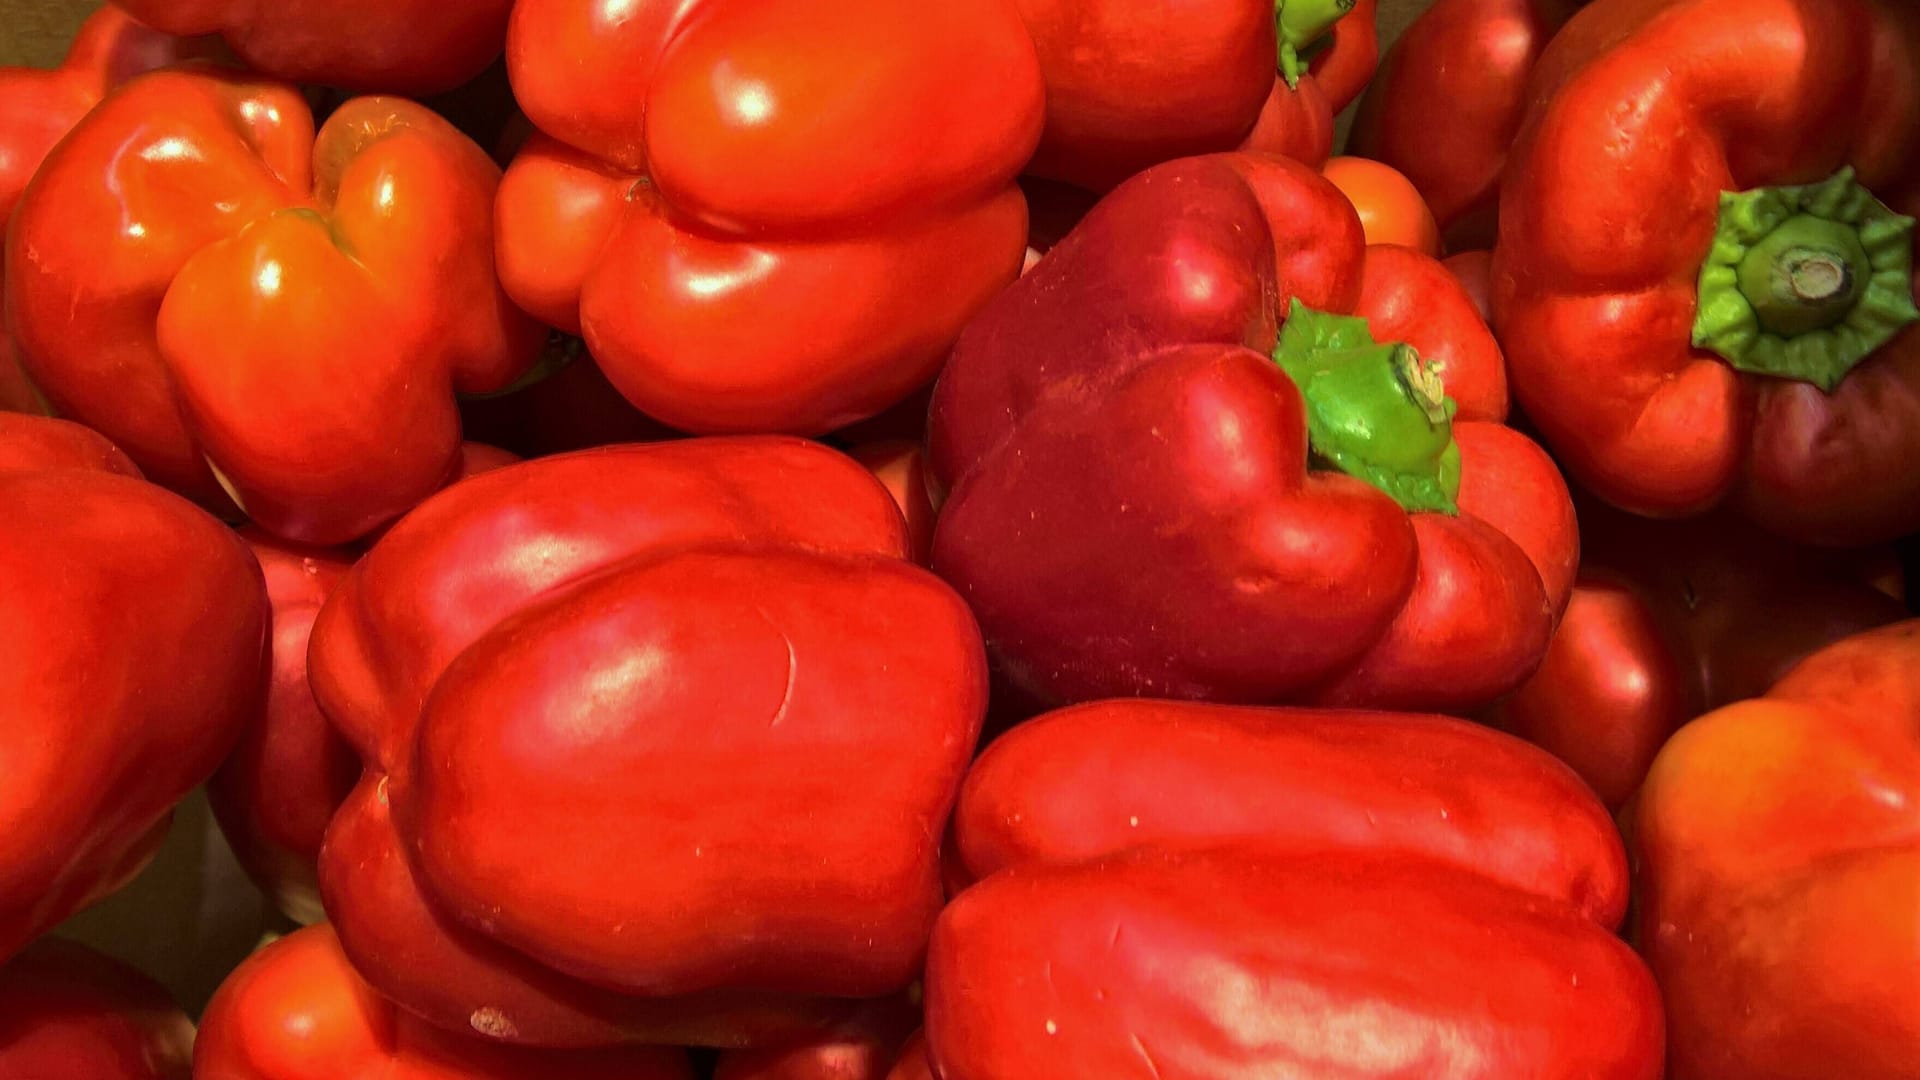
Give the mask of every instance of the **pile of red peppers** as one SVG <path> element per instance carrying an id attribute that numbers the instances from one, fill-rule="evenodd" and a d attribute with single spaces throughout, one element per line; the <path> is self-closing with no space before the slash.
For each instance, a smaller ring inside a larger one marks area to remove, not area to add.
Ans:
<path id="1" fill-rule="evenodd" d="M 1375 0 L 284 0 L 114 0 L 88 18 L 59 67 L 0 72 L 0 1080 L 1920 1080 L 1920 626 L 1906 588 L 1920 531 L 1920 8 L 1905 0 L 1434 0 L 1385 49 Z M 137 893 L 201 792 L 267 932 L 238 956 L 189 940 L 198 991 L 86 943 L 85 920 Z"/>

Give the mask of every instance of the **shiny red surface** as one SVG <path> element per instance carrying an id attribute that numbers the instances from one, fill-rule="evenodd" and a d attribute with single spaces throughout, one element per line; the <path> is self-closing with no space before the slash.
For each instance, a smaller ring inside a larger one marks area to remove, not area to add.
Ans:
<path id="1" fill-rule="evenodd" d="M 0 1074 L 14 1080 L 190 1080 L 194 1025 L 160 986 L 131 968 L 75 943 L 46 937 L 0 967 Z"/>

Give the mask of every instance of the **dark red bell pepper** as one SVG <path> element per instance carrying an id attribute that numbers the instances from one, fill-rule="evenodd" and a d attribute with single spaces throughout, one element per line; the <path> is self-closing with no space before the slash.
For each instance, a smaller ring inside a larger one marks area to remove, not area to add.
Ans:
<path id="1" fill-rule="evenodd" d="M 0 1075 L 13 1080 L 192 1080 L 191 1059 L 195 1025 L 160 986 L 136 970 L 80 945 L 49 937 L 38 942 L 0 967 Z"/>
<path id="2" fill-rule="evenodd" d="M 930 5 L 913 0 L 719 0 L 634 6 L 601 0 L 520 0 L 515 9 L 507 54 L 517 98 L 540 132 L 517 157 L 501 189 L 499 250 L 504 281 L 517 301 L 552 326 L 582 336 L 613 384 L 642 411 L 675 428 L 702 434 L 782 431 L 816 436 L 879 412 L 928 383 L 964 322 L 1018 273 L 1024 251 L 1026 208 L 1014 180 L 1041 134 L 1045 89 L 1033 47 L 1010 0 Z"/>
<path id="3" fill-rule="evenodd" d="M 886 1080 L 936 1080 L 932 1071 L 927 1051 L 924 1033 L 916 1033 L 907 1043 L 892 1071 L 887 1074 Z"/>
<path id="4" fill-rule="evenodd" d="M 827 999 L 899 993 L 915 978 L 940 896 L 936 847 L 985 711 L 985 665 L 977 629 L 958 596 L 908 561 L 907 528 L 887 491 L 857 463 L 818 444 L 783 437 L 693 440 L 583 452 L 499 470 L 452 487 L 407 516 L 347 577 L 315 622 L 309 673 L 320 707 L 357 747 L 366 772 L 328 831 L 319 873 L 324 901 L 349 956 L 379 991 L 436 1024 L 532 1045 L 578 1046 L 642 1040 L 756 1046 L 834 1021 L 847 1006 Z"/>
<path id="5" fill-rule="evenodd" d="M 416 96 L 448 90 L 475 77 L 501 54 L 513 0 L 460 0 L 451 4 L 429 0 L 276 0 L 268 5 L 248 0 L 114 0 L 148 25 L 180 35 L 220 34 L 249 67 L 274 77 L 365 92 L 389 92 Z"/>
<path id="6" fill-rule="evenodd" d="M 1620 808 L 1639 786 L 1660 747 L 1681 724 L 1708 711 L 1761 694 L 1799 660 L 1844 636 L 1905 618 L 1905 606 L 1830 553 L 1812 553 L 1752 530 L 1724 514 L 1689 522 L 1652 522 L 1597 505 L 1583 505 L 1581 511 L 1583 562 L 1573 598 L 1538 673 L 1494 709 L 1488 720 L 1551 751 L 1578 771 L 1610 807 Z"/>
<path id="7" fill-rule="evenodd" d="M 1226 154 L 1158 166 L 1110 194 L 1076 230 L 967 328 L 937 386 L 931 414 L 930 460 L 948 497 L 936 530 L 933 565 L 969 599 L 1005 680 L 1045 704 L 1129 695 L 1447 710 L 1481 707 L 1520 684 L 1539 662 L 1570 588 L 1578 549 L 1571 500 L 1554 464 L 1529 440 L 1505 427 L 1498 354 L 1460 284 L 1419 254 L 1362 247 L 1358 218 L 1336 188 L 1303 166 L 1278 158 Z M 1404 325 L 1415 346 L 1391 342 L 1379 328 Z"/>
<path id="8" fill-rule="evenodd" d="M 1019 0 L 1020 11 L 1038 48 L 1047 88 L 1047 124 L 1030 173 L 1101 192 L 1153 165 L 1189 155 L 1243 149 L 1284 155 L 1317 167 L 1331 154 L 1335 117 L 1365 87 L 1379 59 L 1374 0 L 1214 0 L 1188 5 L 1101 0 Z"/>
<path id="9" fill-rule="evenodd" d="M 425 108 L 398 98 L 359 98 L 337 109 L 318 132 L 297 88 L 198 67 L 149 73 L 111 94 L 49 156 L 16 210 L 6 244 L 5 313 L 24 369 L 55 409 L 109 435 L 155 480 L 222 512 L 237 504 L 263 529 L 304 543 L 337 544 L 366 536 L 450 480 L 457 467 L 461 439 L 455 392 L 494 392 L 512 385 L 533 363 L 543 332 L 507 302 L 494 272 L 492 226 L 498 169 L 476 145 Z"/>
<path id="10" fill-rule="evenodd" d="M 1805 659 L 1765 694 L 1693 720 L 1661 751 L 1632 810 L 1631 844 L 1638 881 L 1636 941 L 1661 983 L 1668 1019 L 1670 1080 L 1788 1080 L 1830 1076 L 1861 1080 L 1907 1080 L 1920 1060 L 1920 757 L 1920 622 L 1910 621 L 1849 637 Z"/>
<path id="11" fill-rule="evenodd" d="M 472 1034 L 440 1032 L 378 995 L 350 966 L 331 927 L 324 924 L 304 929 L 264 947 L 230 974 L 207 1007 L 193 1055 L 195 1080 L 373 1080 L 561 1080 L 690 1080 L 693 1074 L 684 1051 L 666 1048 L 571 1051 L 543 1051 L 503 1046 Z"/>
<path id="12" fill-rule="evenodd" d="M 1538 63 L 1532 111 L 1505 173 L 1495 271 L 1494 315 L 1519 403 L 1572 476 L 1606 501 L 1647 516 L 1691 516 L 1726 502 L 1763 527 L 1802 542 L 1847 546 L 1887 542 L 1920 527 L 1920 344 L 1914 280 L 1914 215 L 1920 205 L 1920 83 L 1920 8 L 1874 0 L 1668 0 L 1590 5 L 1569 22 Z"/>
<path id="13" fill-rule="evenodd" d="M 875 1002 L 835 1026 L 793 1044 L 721 1053 L 712 1080 L 885 1080 L 911 1035 L 916 1033 L 922 1019 L 918 1005 L 904 996 Z"/>
<path id="14" fill-rule="evenodd" d="M 1436 0 L 1405 29 L 1387 53 L 1356 115 L 1348 152 L 1387 163 L 1410 179 L 1432 210 L 1451 248 L 1490 247 L 1497 230 L 1498 180 L 1525 115 L 1529 77 L 1549 41 L 1585 0 Z"/>
<path id="15" fill-rule="evenodd" d="M 262 694 L 268 610 L 260 572 L 237 537 L 204 511 L 140 479 L 129 463 L 94 433 L 60 421 L 0 412 L 0 581 L 0 627 L 0 700 L 7 703 L 0 744 L 8 779 L 0 788 L 0 961 L 74 912 L 120 887 L 152 858 L 177 802 L 211 774 L 234 744 Z"/>

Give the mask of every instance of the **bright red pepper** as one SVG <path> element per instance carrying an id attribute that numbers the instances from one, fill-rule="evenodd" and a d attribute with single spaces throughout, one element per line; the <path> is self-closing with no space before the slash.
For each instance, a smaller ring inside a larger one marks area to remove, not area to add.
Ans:
<path id="1" fill-rule="evenodd" d="M 1635 804 L 1631 840 L 1639 882 L 1637 941 L 1661 983 L 1667 1007 L 1671 1080 L 1776 1080 L 1833 1076 L 1859 1080 L 1907 1080 L 1920 1060 L 1920 756 L 1920 622 L 1908 622 L 1847 638 L 1803 661 L 1763 697 L 1720 709 L 1687 725 L 1660 753 Z"/>
<path id="2" fill-rule="evenodd" d="M 1494 709 L 1490 721 L 1543 747 L 1573 766 L 1610 807 L 1621 807 L 1639 786 L 1659 749 L 1681 724 L 1709 710 L 1761 694 L 1801 658 L 1849 634 L 1905 618 L 1905 606 L 1829 556 L 1815 555 L 1746 528 L 1723 515 L 1690 522 L 1663 523 L 1637 519 L 1595 504 L 1581 507 L 1583 562 L 1573 598 L 1538 673 Z"/>
<path id="3" fill-rule="evenodd" d="M 512 165 L 499 198 L 500 257 L 507 288 L 523 306 L 556 327 L 581 335 L 613 384 L 640 409 L 675 428 L 697 433 L 775 431 L 817 435 L 879 412 L 929 381 L 964 322 L 1019 273 L 1026 230 L 1025 204 L 1013 180 L 1038 140 L 1045 94 L 1033 48 L 1009 0 L 930 5 L 909 0 L 658 3 L 640 8 L 613 0 L 521 0 L 515 11 L 507 54 L 518 99 L 540 130 Z"/>
<path id="4" fill-rule="evenodd" d="M 1410 179 L 1429 205 L 1451 247 L 1490 247 L 1497 229 L 1498 180 L 1526 112 L 1528 79 L 1550 39 L 1585 0 L 1437 0 L 1407 27 L 1387 53 L 1357 113 L 1349 142 L 1349 152 L 1387 163 Z"/>
<path id="5" fill-rule="evenodd" d="M 887 1080 L 935 1080 L 928 1055 L 924 1033 L 916 1033 L 906 1044 L 894 1068 L 887 1076 Z"/>
<path id="6" fill-rule="evenodd" d="M 584 452 L 489 473 L 449 489 L 406 517 L 350 574 L 313 627 L 310 676 L 320 706 L 358 748 L 367 771 L 329 830 L 319 872 L 325 905 L 357 967 L 383 992 L 434 1023 L 530 1044 L 579 1047 L 634 1039 L 753 1046 L 834 1020 L 846 1007 L 818 997 L 887 996 L 914 979 L 939 898 L 936 845 L 985 711 L 985 672 L 978 631 L 957 595 L 908 561 L 906 525 L 885 489 L 857 463 L 818 444 L 787 438 L 688 440 Z"/>
<path id="7" fill-rule="evenodd" d="M 152 858 L 177 801 L 209 776 L 234 744 L 262 692 L 267 616 L 262 579 L 242 543 L 212 517 L 168 492 L 143 482 L 125 459 L 93 433 L 60 421 L 0 412 L 0 578 L 8 582 L 0 597 L 0 700 L 7 703 L 6 723 L 0 725 L 0 761 L 6 762 L 7 782 L 0 786 L 0 961 L 71 914 L 121 886 Z"/>
<path id="8" fill-rule="evenodd" d="M 1557 36 L 1538 66 L 1534 106 L 1503 181 L 1493 308 L 1519 402 L 1572 475 L 1608 502 L 1651 516 L 1691 516 L 1726 501 L 1764 527 L 1799 541 L 1843 546 L 1883 542 L 1920 528 L 1920 353 L 1913 277 L 1913 214 L 1920 207 L 1920 99 L 1920 9 L 1872 0 L 1671 0 L 1590 5 Z"/>
<path id="9" fill-rule="evenodd" d="M 1137 847 L 1235 845 L 1278 855 L 1303 855 L 1331 848 L 1392 851 L 1455 865 L 1512 888 L 1561 901 L 1605 927 L 1617 926 L 1627 910 L 1627 862 L 1611 817 L 1569 769 L 1534 747 L 1490 729 L 1447 717 L 1312 710 L 1243 708 L 1147 700 L 1115 700 L 1063 709 L 1022 724 L 991 744 L 968 775 L 954 819 L 951 881 L 957 888 L 1017 865 L 1085 861 Z"/>
<path id="10" fill-rule="evenodd" d="M 1356 312 L 1394 326 L 1418 308 L 1393 281 L 1372 282 L 1365 265 L 1427 267 L 1413 252 L 1362 248 L 1359 222 L 1341 193 L 1316 173 L 1285 159 L 1230 155 L 1161 165 L 1112 193 L 1076 231 L 969 326 L 933 397 L 930 460 L 947 499 L 935 535 L 934 566 L 969 598 L 1006 680 L 1045 703 L 1134 694 L 1255 703 L 1291 700 L 1440 710 L 1480 707 L 1520 684 L 1538 663 L 1571 585 L 1578 546 L 1570 496 L 1540 448 L 1503 425 L 1497 350 L 1471 317 L 1471 299 L 1437 266 L 1414 286 L 1445 318 L 1407 320 L 1419 354 L 1439 360 L 1459 398 L 1445 401 L 1440 373 L 1403 345 L 1376 345 L 1361 321 L 1319 314 Z M 1339 457 L 1353 476 L 1309 466 Z"/>
<path id="11" fill-rule="evenodd" d="M 366 92 L 387 92 L 417 96 L 451 89 L 475 77 L 501 54 L 512 0 L 460 0 L 451 4 L 427 0 L 278 0 L 268 5 L 249 0 L 113 0 L 142 21 L 167 32 L 184 35 L 220 34 L 247 65 L 272 77 Z"/>
<path id="12" fill-rule="evenodd" d="M 293 87 L 199 69 L 149 73 L 112 94 L 51 154 L 17 209 L 7 247 L 6 311 L 25 370 L 57 410 L 107 433 L 156 481 L 219 509 L 232 498 L 263 528 L 290 539 L 330 545 L 363 536 L 406 510 L 454 475 L 461 445 L 454 393 L 502 390 L 531 366 L 542 333 L 505 300 L 494 275 L 491 224 L 497 169 L 478 148 L 436 116 L 397 98 L 362 98 L 342 106 L 315 136 L 307 107 Z"/>
<path id="13" fill-rule="evenodd" d="M 919 1008 L 905 997 L 877 1001 L 836 1026 L 794 1044 L 721 1053 L 712 1080 L 885 1080 L 921 1020 Z"/>
<path id="14" fill-rule="evenodd" d="M 182 39 L 156 32 L 134 21 L 115 5 L 108 3 L 84 21 L 61 66 L 55 69 L 0 68 L 0 237 L 4 234 L 17 202 L 47 154 L 111 88 L 139 73 L 214 51 L 214 43 L 204 39 Z M 0 318 L 0 410 L 45 413 L 45 405 L 12 356 L 4 321 Z"/>
<path id="15" fill-rule="evenodd" d="M 331 927 L 324 924 L 304 929 L 264 947 L 229 976 L 208 1006 L 194 1051 L 194 1080 L 331 1080 L 378 1077 L 382 1080 L 530 1080 L 544 1076 L 574 1080 L 691 1080 L 693 1074 L 684 1051 L 662 1047 L 590 1051 L 543 1051 L 503 1046 L 477 1037 L 438 1031 L 378 995 L 350 966 Z"/>
<path id="16" fill-rule="evenodd" d="M 989 747 L 968 777 L 952 828 L 958 884 L 985 879 L 960 893 L 937 926 L 927 977 L 927 1030 L 943 1080 L 1056 1076 L 1235 1078 L 1250 1075 L 1564 1077 L 1658 1077 L 1661 1051 L 1659 1003 L 1647 971 L 1608 932 L 1627 908 L 1626 857 L 1610 816 L 1566 767 L 1518 740 L 1464 721 L 1434 716 L 1233 707 L 1125 699 L 1062 709 L 1015 728 Z"/>
<path id="17" fill-rule="evenodd" d="M 190 1080 L 194 1025 L 160 986 L 130 967 L 77 944 L 46 937 L 0 967 L 0 1075 L 13 1080 Z"/>
<path id="18" fill-rule="evenodd" d="M 1280 154 L 1318 167 L 1331 154 L 1335 117 L 1365 86 L 1379 58 L 1374 0 L 1212 0 L 1192 5 L 1088 0 L 1019 0 L 1020 11 L 1037 45 L 1047 86 L 1047 124 L 1030 171 L 1037 176 L 1102 192 L 1152 165 L 1189 155 L 1243 149 Z"/>

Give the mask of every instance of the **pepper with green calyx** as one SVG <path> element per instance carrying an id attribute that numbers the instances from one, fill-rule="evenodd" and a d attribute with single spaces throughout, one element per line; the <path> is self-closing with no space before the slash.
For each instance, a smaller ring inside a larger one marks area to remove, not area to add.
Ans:
<path id="1" fill-rule="evenodd" d="M 1289 89 L 1297 89 L 1300 78 L 1305 74 L 1313 54 L 1323 45 L 1328 34 L 1337 23 L 1355 8 L 1357 0 L 1274 0 L 1274 16 L 1278 46 L 1278 70 Z"/>

